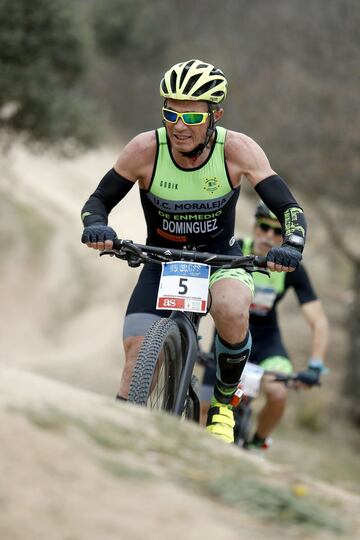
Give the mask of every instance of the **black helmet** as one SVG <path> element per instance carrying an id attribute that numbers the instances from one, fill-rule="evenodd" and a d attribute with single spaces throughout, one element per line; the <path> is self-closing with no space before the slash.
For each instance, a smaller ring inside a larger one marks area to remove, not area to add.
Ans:
<path id="1" fill-rule="evenodd" d="M 257 205 L 255 210 L 255 214 L 254 215 L 256 219 L 261 218 L 267 218 L 275 220 L 278 220 L 277 216 L 272 212 L 270 210 L 261 200 Z"/>

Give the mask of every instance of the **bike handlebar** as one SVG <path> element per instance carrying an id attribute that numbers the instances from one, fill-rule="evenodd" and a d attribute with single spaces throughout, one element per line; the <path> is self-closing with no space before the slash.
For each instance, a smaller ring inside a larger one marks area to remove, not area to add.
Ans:
<path id="1" fill-rule="evenodd" d="M 116 238 L 113 242 L 113 249 L 101 251 L 100 255 L 113 255 L 128 262 L 129 266 L 138 266 L 150 262 L 158 263 L 176 261 L 197 262 L 205 263 L 215 267 L 228 268 L 243 268 L 249 271 L 254 271 L 258 268 L 267 268 L 267 261 L 266 257 L 252 255 L 246 256 L 237 256 L 217 254 L 193 250 L 170 248 L 138 244 L 134 243 L 130 240 L 124 240 Z"/>
<path id="2" fill-rule="evenodd" d="M 274 374 L 274 382 L 282 382 L 287 385 L 290 382 L 299 382 L 307 385 L 308 386 L 322 386 L 319 377 L 319 373 L 314 372 L 311 370 L 307 370 L 305 371 L 301 371 L 295 374 L 289 374 L 291 375 L 279 373 Z"/>

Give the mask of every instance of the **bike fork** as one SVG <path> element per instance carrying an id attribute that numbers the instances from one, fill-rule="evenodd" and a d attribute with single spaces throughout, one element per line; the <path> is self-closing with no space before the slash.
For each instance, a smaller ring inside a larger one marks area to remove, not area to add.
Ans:
<path id="1" fill-rule="evenodd" d="M 182 348 L 185 344 L 187 345 L 182 362 L 182 368 L 178 392 L 173 411 L 173 415 L 181 416 L 184 410 L 186 400 L 188 392 L 194 403 L 195 410 L 195 414 L 199 415 L 200 407 L 198 397 L 191 384 L 192 375 L 197 356 L 197 351 L 198 347 L 196 333 L 193 323 L 185 316 L 180 312 L 174 314 L 173 318 L 178 325 L 182 338 Z"/>

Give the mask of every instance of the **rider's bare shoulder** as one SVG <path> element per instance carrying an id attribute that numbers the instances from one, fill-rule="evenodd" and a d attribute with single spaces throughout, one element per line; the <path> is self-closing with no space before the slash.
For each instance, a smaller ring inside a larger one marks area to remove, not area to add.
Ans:
<path id="1" fill-rule="evenodd" d="M 114 167 L 117 172 L 126 178 L 134 181 L 138 180 L 141 181 L 149 176 L 149 172 L 153 167 L 156 155 L 157 147 L 156 132 L 154 130 L 141 133 L 136 136 L 127 143 L 121 151 Z"/>
<path id="2" fill-rule="evenodd" d="M 245 134 L 228 130 L 225 145 L 225 154 L 226 160 L 233 172 L 233 177 L 239 178 L 244 174 L 251 183 L 255 185 L 259 181 L 274 173 L 263 150 L 255 140 Z"/>

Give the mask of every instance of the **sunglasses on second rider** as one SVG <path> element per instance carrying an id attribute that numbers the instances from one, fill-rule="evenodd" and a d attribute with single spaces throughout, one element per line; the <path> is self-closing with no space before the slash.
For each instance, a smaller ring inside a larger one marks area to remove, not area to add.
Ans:
<path id="1" fill-rule="evenodd" d="M 256 224 L 262 231 L 266 232 L 270 230 L 274 231 L 274 235 L 278 236 L 282 235 L 282 228 L 278 226 L 274 226 L 267 223 L 261 221 L 257 221 Z"/>

